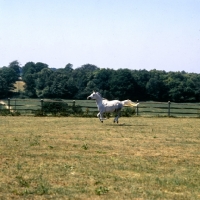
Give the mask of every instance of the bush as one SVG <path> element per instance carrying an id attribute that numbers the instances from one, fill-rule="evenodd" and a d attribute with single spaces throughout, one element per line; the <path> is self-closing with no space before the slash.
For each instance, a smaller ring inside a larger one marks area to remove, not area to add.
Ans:
<path id="1" fill-rule="evenodd" d="M 60 116 L 60 113 L 66 113 L 69 108 L 68 109 L 68 105 L 67 103 L 59 102 L 44 102 L 43 105 L 43 113 L 50 113 L 55 116 L 59 114 Z"/>
<path id="2" fill-rule="evenodd" d="M 0 114 L 1 116 L 5 116 L 10 115 L 10 111 L 7 109 L 2 109 L 1 111 L 0 109 Z"/>
<path id="3" fill-rule="evenodd" d="M 46 114 L 44 114 L 42 110 L 37 110 L 32 112 L 34 112 L 34 115 L 35 117 L 46 116 Z"/>
<path id="4" fill-rule="evenodd" d="M 74 114 L 83 115 L 83 111 L 81 106 L 77 105 L 73 106 L 72 105 L 72 109 L 74 113 Z"/>
<path id="5" fill-rule="evenodd" d="M 122 111 L 121 117 L 122 116 L 126 117 L 130 117 L 134 115 L 135 115 L 135 108 L 127 107 Z"/>
<path id="6" fill-rule="evenodd" d="M 22 114 L 18 111 L 15 111 L 10 113 L 12 114 L 10 115 L 15 116 L 20 116 Z"/>
<path id="7" fill-rule="evenodd" d="M 66 103 L 62 102 L 44 102 L 43 105 L 43 110 L 39 113 L 37 114 L 41 114 L 42 112 L 42 115 L 50 113 L 51 114 L 54 116 L 64 116 L 75 115 L 79 115 L 79 116 L 83 114 L 83 112 L 81 106 L 77 105 L 70 106 Z"/>

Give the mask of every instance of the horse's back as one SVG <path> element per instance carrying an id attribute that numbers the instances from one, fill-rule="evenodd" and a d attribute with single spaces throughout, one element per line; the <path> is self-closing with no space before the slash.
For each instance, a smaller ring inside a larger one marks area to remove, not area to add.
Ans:
<path id="1" fill-rule="evenodd" d="M 115 106 L 120 104 L 122 103 L 118 100 L 113 100 L 109 101 L 107 100 L 103 100 L 103 104 L 107 106 Z"/>
<path id="2" fill-rule="evenodd" d="M 103 104 L 104 106 L 105 112 L 112 112 L 117 111 L 122 109 L 123 105 L 120 101 L 116 100 L 109 101 L 107 100 L 103 100 Z"/>

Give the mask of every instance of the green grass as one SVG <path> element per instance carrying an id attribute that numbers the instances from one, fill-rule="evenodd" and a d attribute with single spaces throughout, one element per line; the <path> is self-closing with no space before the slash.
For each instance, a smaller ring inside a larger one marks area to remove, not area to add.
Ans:
<path id="1" fill-rule="evenodd" d="M 111 119 L 100 123 L 97 118 L 82 118 L 26 117 L 22 116 L 18 117 L 6 117 L 0 116 L 0 164 L 0 199 L 200 199 L 200 155 L 200 122 L 198 118 L 148 118 L 142 117 L 120 118 L 120 124 L 113 124 Z"/>

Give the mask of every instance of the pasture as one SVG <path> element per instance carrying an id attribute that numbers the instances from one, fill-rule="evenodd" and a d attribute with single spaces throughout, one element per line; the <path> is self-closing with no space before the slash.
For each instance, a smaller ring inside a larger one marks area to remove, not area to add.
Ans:
<path id="1" fill-rule="evenodd" d="M 200 199 L 200 118 L 171 118 L 143 117 L 119 118 L 119 124 L 113 124 L 112 119 L 108 119 L 101 124 L 97 118 L 49 117 L 33 117 L 21 116 L 17 117 L 5 116 L 0 116 L 0 199 L 177 199 Z"/>

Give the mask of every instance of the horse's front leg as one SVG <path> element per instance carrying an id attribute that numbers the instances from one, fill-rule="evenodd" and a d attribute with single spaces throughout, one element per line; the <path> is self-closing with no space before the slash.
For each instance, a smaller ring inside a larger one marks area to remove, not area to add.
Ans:
<path id="1" fill-rule="evenodd" d="M 100 111 L 97 115 L 97 116 L 101 122 L 100 117 Z"/>
<path id="2" fill-rule="evenodd" d="M 103 123 L 103 113 L 99 112 L 97 115 L 97 116 L 102 123 Z"/>

